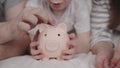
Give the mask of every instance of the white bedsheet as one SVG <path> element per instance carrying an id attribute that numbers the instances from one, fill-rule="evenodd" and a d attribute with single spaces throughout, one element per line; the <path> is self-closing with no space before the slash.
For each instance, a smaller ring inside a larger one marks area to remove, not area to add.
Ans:
<path id="1" fill-rule="evenodd" d="M 90 53 L 88 54 L 80 54 L 78 55 L 74 58 L 68 61 L 60 61 L 56 60 L 44 61 L 38 61 L 34 59 L 30 56 L 26 55 L 24 56 L 20 56 L 11 58 L 1 61 L 0 62 L 0 68 L 95 68 L 95 55 L 93 55 Z"/>

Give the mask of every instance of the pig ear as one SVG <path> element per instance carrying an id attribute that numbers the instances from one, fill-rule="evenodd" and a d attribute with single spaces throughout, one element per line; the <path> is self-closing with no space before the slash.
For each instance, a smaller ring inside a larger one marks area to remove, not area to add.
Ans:
<path id="1" fill-rule="evenodd" d="M 39 32 L 41 32 L 48 28 L 49 25 L 45 24 L 44 25 L 43 23 L 39 25 Z"/>
<path id="2" fill-rule="evenodd" d="M 58 27 L 62 29 L 67 31 L 67 25 L 65 23 L 61 23 L 57 25 L 59 26 Z"/>

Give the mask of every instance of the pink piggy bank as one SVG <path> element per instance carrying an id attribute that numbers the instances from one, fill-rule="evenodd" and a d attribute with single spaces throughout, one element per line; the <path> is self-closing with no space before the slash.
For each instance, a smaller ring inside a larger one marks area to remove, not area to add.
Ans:
<path id="1" fill-rule="evenodd" d="M 56 59 L 60 60 L 60 56 L 61 56 L 63 50 L 67 50 L 65 49 L 69 46 L 67 46 L 67 42 L 69 41 L 68 33 L 67 32 L 67 28 L 66 24 L 62 23 L 60 24 L 56 25 L 58 26 L 53 26 L 45 24 L 40 24 L 39 30 L 40 34 L 38 37 L 38 41 L 41 42 L 39 44 L 41 45 L 38 46 L 38 50 L 41 49 L 44 55 L 44 58 L 42 60 Z"/>

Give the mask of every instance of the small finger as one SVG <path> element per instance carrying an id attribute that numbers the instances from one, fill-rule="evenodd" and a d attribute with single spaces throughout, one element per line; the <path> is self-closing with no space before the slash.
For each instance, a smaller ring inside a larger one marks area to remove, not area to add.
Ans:
<path id="1" fill-rule="evenodd" d="M 74 41 L 70 41 L 66 44 L 68 45 L 68 49 L 72 49 L 75 48 L 76 45 Z"/>
<path id="2" fill-rule="evenodd" d="M 76 34 L 73 33 L 69 34 L 70 41 L 71 40 L 75 39 L 75 35 Z"/>
<path id="3" fill-rule="evenodd" d="M 37 60 L 41 60 L 44 56 L 45 55 L 35 55 L 37 56 L 32 56 L 33 58 Z"/>
<path id="4" fill-rule="evenodd" d="M 39 42 L 32 42 L 30 45 L 31 48 L 33 48 L 39 45 Z"/>
<path id="5" fill-rule="evenodd" d="M 73 57 L 73 55 L 68 55 L 70 56 L 61 56 L 61 59 L 66 60 L 72 59 Z"/>
<path id="6" fill-rule="evenodd" d="M 31 49 L 30 51 L 31 55 L 36 55 L 41 54 L 39 50 L 35 50 Z"/>
<path id="7" fill-rule="evenodd" d="M 75 49 L 70 49 L 72 50 L 67 50 L 63 51 L 63 55 L 71 55 L 75 53 Z"/>

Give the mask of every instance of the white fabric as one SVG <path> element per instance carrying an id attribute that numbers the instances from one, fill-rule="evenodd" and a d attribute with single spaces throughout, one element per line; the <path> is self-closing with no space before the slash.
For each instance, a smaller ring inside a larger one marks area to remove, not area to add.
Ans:
<path id="1" fill-rule="evenodd" d="M 46 0 L 29 0 L 27 3 L 26 7 L 40 7 L 41 5 L 41 8 L 45 8 L 51 15 L 55 20 L 57 24 L 60 23 L 66 23 L 68 28 L 68 32 L 72 30 L 74 27 L 76 31 L 78 33 L 90 31 L 90 11 L 88 5 L 89 5 L 87 1 L 88 0 L 72 0 L 70 4 L 62 16 L 58 18 L 58 17 L 53 14 L 49 7 L 49 5 L 44 1 Z"/>
<path id="2" fill-rule="evenodd" d="M 95 56 L 90 53 L 88 54 L 81 54 L 75 57 L 75 58 L 68 61 L 60 61 L 56 60 L 44 61 L 38 61 L 34 59 L 30 56 L 25 55 L 27 56 L 20 56 L 12 58 L 2 61 L 0 61 L 0 68 L 95 68 Z"/>

